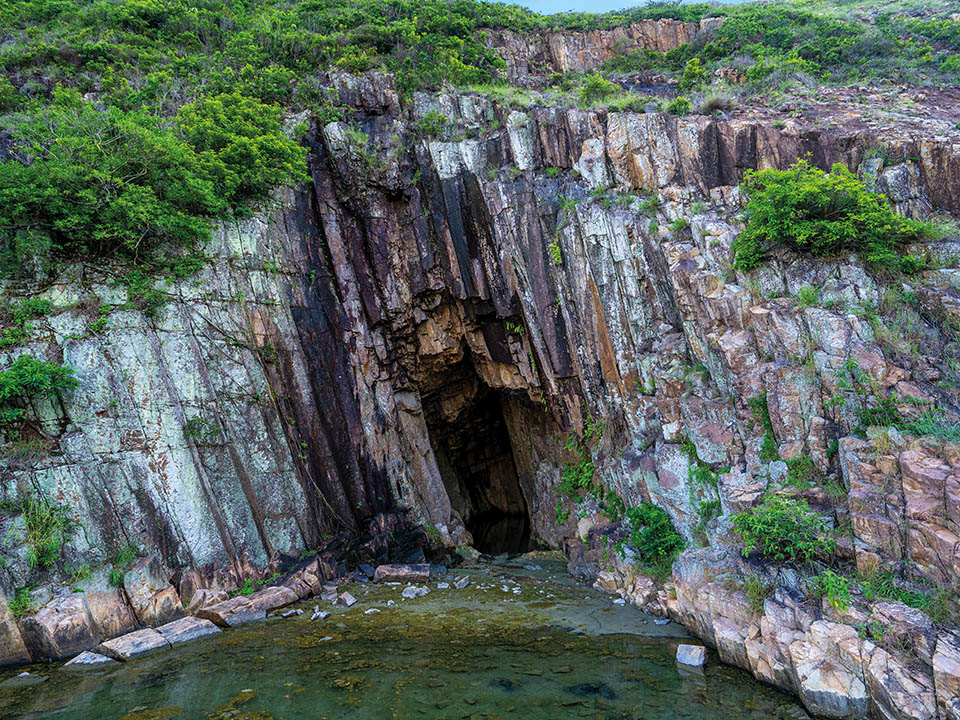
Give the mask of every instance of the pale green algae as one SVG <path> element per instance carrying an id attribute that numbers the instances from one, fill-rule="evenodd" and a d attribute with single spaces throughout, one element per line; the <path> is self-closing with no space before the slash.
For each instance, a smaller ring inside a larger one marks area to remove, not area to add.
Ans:
<path id="1" fill-rule="evenodd" d="M 313 622 L 308 620 L 315 599 L 304 603 L 305 615 L 257 623 L 105 670 L 77 673 L 60 667 L 38 666 L 30 669 L 48 680 L 29 688 L 15 688 L 0 692 L 0 717 L 142 720 L 200 719 L 217 720 L 277 720 L 343 718 L 512 718 L 552 720 L 556 718 L 738 720 L 805 717 L 796 701 L 751 679 L 746 673 L 720 665 L 714 656 L 703 675 L 681 675 L 673 661 L 677 643 L 688 636 L 677 625 L 657 626 L 651 618 L 567 577 L 560 560 L 539 558 L 518 563 L 542 569 L 480 566 L 456 572 L 472 578 L 467 589 L 440 589 L 431 581 L 429 596 L 408 600 L 400 598 L 401 586 L 352 585 L 349 589 L 360 601 L 351 608 L 328 607 L 330 618 Z"/>

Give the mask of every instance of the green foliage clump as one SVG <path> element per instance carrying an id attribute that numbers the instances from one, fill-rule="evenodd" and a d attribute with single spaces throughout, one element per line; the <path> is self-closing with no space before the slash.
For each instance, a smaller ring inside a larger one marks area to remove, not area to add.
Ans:
<path id="1" fill-rule="evenodd" d="M 26 406 L 34 401 L 57 396 L 61 392 L 74 388 L 78 385 L 71 368 L 40 360 L 30 355 L 22 355 L 16 359 L 10 367 L 0 373 L 0 425 L 8 424 L 23 420 L 26 416 Z"/>
<path id="2" fill-rule="evenodd" d="M 244 199 L 264 196 L 271 187 L 292 181 L 305 181 L 307 177 L 305 167 L 306 150 L 282 132 L 281 107 L 263 104 L 256 99 L 234 92 L 201 99 L 180 109 L 175 125 L 188 145 L 196 152 L 202 174 L 212 182 L 219 196 L 232 205 L 239 205 Z"/>
<path id="3" fill-rule="evenodd" d="M 811 586 L 814 592 L 822 597 L 826 597 L 828 601 L 837 611 L 842 612 L 849 608 L 851 601 L 850 591 L 849 587 L 850 583 L 848 578 L 829 569 L 825 569 L 822 573 L 811 578 Z"/>
<path id="4" fill-rule="evenodd" d="M 763 613 L 765 600 L 771 596 L 775 590 L 775 583 L 766 582 L 760 575 L 752 574 L 745 579 L 743 586 L 744 593 L 747 597 L 750 608 L 753 613 L 758 614 Z"/>
<path id="5" fill-rule="evenodd" d="M 661 575 L 668 575 L 673 561 L 685 545 L 683 538 L 676 530 L 666 512 L 652 503 L 644 502 L 638 506 L 626 508 L 625 517 L 630 529 L 627 541 L 636 552 L 639 559 L 642 563 Z"/>
<path id="6" fill-rule="evenodd" d="M 116 552 L 111 560 L 111 569 L 109 575 L 109 583 L 113 586 L 118 587 L 122 587 L 125 575 L 133 563 L 136 558 L 136 549 L 129 544 L 122 547 Z"/>
<path id="7" fill-rule="evenodd" d="M 765 558 L 777 561 L 806 563 L 812 560 L 829 556 L 834 551 L 834 541 L 827 535 L 827 526 L 823 518 L 810 510 L 806 501 L 771 495 L 766 498 L 762 504 L 732 517 L 734 527 L 744 543 L 743 554 L 747 556 L 754 551 L 759 551 Z"/>
<path id="8" fill-rule="evenodd" d="M 24 503 L 24 513 L 26 525 L 26 539 L 29 547 L 27 559 L 29 567 L 44 569 L 52 566 L 59 556 L 61 549 L 73 531 L 74 523 L 69 517 L 65 508 L 43 499 L 38 500 L 29 500 Z"/>
<path id="9" fill-rule="evenodd" d="M 680 95 L 667 104 L 666 111 L 669 113 L 678 116 L 685 116 L 691 113 L 692 107 L 692 103 L 687 97 Z"/>
<path id="10" fill-rule="evenodd" d="M 31 320 L 44 316 L 51 311 L 52 305 L 50 301 L 42 298 L 27 298 L 21 302 L 8 308 L 0 309 L 0 317 L 4 326 L 0 332 L 0 348 L 7 348 L 21 344 L 28 339 L 32 330 Z"/>
<path id="11" fill-rule="evenodd" d="M 932 225 L 899 216 L 891 211 L 883 195 L 871 192 L 843 165 L 835 163 L 829 173 L 811 165 L 806 160 L 800 160 L 787 170 L 767 169 L 747 172 L 743 181 L 749 197 L 746 208 L 748 223 L 734 243 L 735 254 L 734 267 L 747 272 L 759 266 L 770 249 L 780 247 L 817 257 L 835 257 L 846 252 L 860 252 L 869 267 L 877 271 L 895 272 L 903 269 L 902 246 L 936 234 Z"/>
<path id="12" fill-rule="evenodd" d="M 767 402 L 767 391 L 765 390 L 747 401 L 756 422 L 759 422 L 764 432 L 762 444 L 759 455 L 760 460 L 771 462 L 779 459 L 779 453 Z"/>
<path id="13" fill-rule="evenodd" d="M 597 72 L 586 76 L 579 90 L 578 96 L 581 107 L 589 107 L 596 103 L 607 99 L 622 92 L 622 89 L 617 85 L 607 80 Z"/>
<path id="14" fill-rule="evenodd" d="M 434 110 L 430 110 L 421 118 L 413 123 L 412 128 L 420 135 L 430 138 L 438 136 L 448 124 L 448 120 L 446 116 Z"/>
<path id="15" fill-rule="evenodd" d="M 815 287 L 807 285 L 799 288 L 798 289 L 794 298 L 798 307 L 802 309 L 818 306 L 820 299 L 819 289 Z"/>
<path id="16" fill-rule="evenodd" d="M 709 79 L 709 72 L 702 66 L 699 57 L 693 57 L 685 64 L 683 72 L 678 85 L 678 89 L 683 92 L 695 89 L 706 83 Z"/>
<path id="17" fill-rule="evenodd" d="M 8 604 L 9 609 L 14 616 L 18 620 L 33 611 L 33 602 L 29 586 L 16 589 L 13 597 Z"/>
<path id="18" fill-rule="evenodd" d="M 786 461 L 788 469 L 787 484 L 792 485 L 802 490 L 819 484 L 822 477 L 820 472 L 809 455 L 804 454 L 800 454 Z"/>

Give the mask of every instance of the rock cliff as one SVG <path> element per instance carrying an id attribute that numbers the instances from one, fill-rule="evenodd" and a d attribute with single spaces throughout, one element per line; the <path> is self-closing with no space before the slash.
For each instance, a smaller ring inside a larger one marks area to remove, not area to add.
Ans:
<path id="1" fill-rule="evenodd" d="M 689 117 L 501 104 L 475 93 L 420 94 L 403 106 L 388 75 L 328 75 L 350 113 L 344 121 L 309 125 L 311 184 L 284 190 L 252 216 L 218 226 L 202 272 L 162 287 L 169 301 L 154 317 L 131 309 L 111 267 L 73 266 L 53 277 L 6 285 L 10 297 L 46 297 L 55 310 L 36 323 L 30 343 L 0 355 L 1 367 L 25 351 L 74 367 L 80 385 L 54 403 L 33 408 L 33 433 L 5 444 L 0 486 L 9 500 L 30 489 L 65 504 L 78 527 L 66 551 L 68 564 L 100 567 L 126 545 L 153 559 L 128 571 L 122 597 L 97 573 L 84 596 L 56 589 L 68 580 L 50 573 L 34 600 L 40 611 L 18 622 L 0 607 L 0 650 L 8 662 L 67 656 L 138 625 L 169 621 L 199 589 L 231 589 L 325 544 L 337 533 L 362 534 L 373 519 L 398 510 L 448 542 L 494 551 L 547 545 L 595 554 L 574 566 L 596 575 L 604 563 L 577 513 L 558 513 L 556 489 L 572 456 L 567 441 L 601 418 L 604 427 L 592 456 L 598 476 L 630 506 L 648 500 L 664 508 L 689 543 L 712 545 L 684 554 L 661 593 L 618 565 L 605 582 L 645 606 L 668 613 L 719 648 L 723 658 L 801 696 L 812 711 L 834 717 L 937 718 L 956 695 L 960 651 L 953 637 L 922 624 L 917 636 L 901 609 L 872 608 L 918 647 L 882 646 L 856 633 L 871 617 L 839 617 L 826 605 L 803 603 L 786 580 L 757 615 L 729 582 L 742 562 L 727 547 L 730 514 L 745 509 L 787 476 L 784 461 L 804 454 L 840 490 L 796 489 L 850 532 L 840 551 L 862 568 L 888 564 L 907 574 L 960 588 L 960 458 L 954 445 L 898 435 L 854 437 L 851 411 L 830 401 L 852 359 L 880 392 L 895 391 L 908 415 L 919 402 L 957 408 L 958 237 L 920 248 L 937 261 L 907 288 L 914 303 L 875 314 L 889 291 L 854 258 L 818 262 L 784 253 L 748 278 L 731 270 L 731 244 L 742 227 L 740 181 L 748 168 L 786 167 L 802 156 L 823 167 L 840 161 L 885 194 L 900 213 L 960 212 L 960 130 L 936 120 L 906 129 L 782 122 L 755 112 Z M 667 49 L 700 29 L 642 26 L 595 38 L 494 39 L 516 50 L 507 60 L 516 76 L 593 67 L 619 38 Z M 0 583 L 8 598 L 30 572 L 24 546 L 8 548 Z M 748 401 L 762 397 L 781 460 L 761 459 L 764 434 Z M 413 129 L 432 110 L 448 120 L 437 137 L 427 139 Z M 715 489 L 690 479 L 698 462 L 717 472 Z M 12 514 L 0 533 L 22 537 L 24 518 Z M 804 307 L 793 298 L 805 287 L 817 288 L 819 302 Z"/>

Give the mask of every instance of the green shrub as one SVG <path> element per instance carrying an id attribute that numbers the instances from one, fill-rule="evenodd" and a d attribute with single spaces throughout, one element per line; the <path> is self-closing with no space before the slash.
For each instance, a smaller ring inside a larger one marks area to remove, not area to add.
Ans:
<path id="1" fill-rule="evenodd" d="M 660 574 L 669 574 L 669 568 L 676 556 L 684 547 L 684 539 L 675 529 L 667 513 L 662 509 L 648 502 L 643 502 L 639 506 L 626 508 L 625 515 L 629 529 L 628 541 L 642 563 Z"/>
<path id="2" fill-rule="evenodd" d="M 767 391 L 765 390 L 747 401 L 756 422 L 760 423 L 764 432 L 762 445 L 759 454 L 760 459 L 767 462 L 771 462 L 779 459 L 779 453 L 767 402 Z"/>
<path id="3" fill-rule="evenodd" d="M 678 84 L 678 89 L 683 92 L 698 88 L 704 84 L 709 80 L 709 72 L 701 66 L 699 57 L 693 57 L 686 63 L 680 80 Z"/>
<path id="4" fill-rule="evenodd" d="M 28 340 L 32 329 L 31 320 L 48 314 L 52 308 L 51 301 L 40 298 L 28 298 L 1 314 L 9 316 L 9 322 L 5 322 L 5 326 L 0 334 L 0 348 L 9 348 L 20 344 Z"/>
<path id="5" fill-rule="evenodd" d="M 590 107 L 595 103 L 606 99 L 614 95 L 618 94 L 623 91 L 619 86 L 607 80 L 597 73 L 587 75 L 579 91 L 579 102 L 582 107 Z"/>
<path id="6" fill-rule="evenodd" d="M 692 111 L 692 102 L 686 97 L 681 95 L 672 100 L 666 107 L 666 111 L 671 114 L 678 116 L 686 116 Z"/>
<path id="7" fill-rule="evenodd" d="M 813 460 L 807 454 L 801 454 L 786 461 L 788 469 L 787 483 L 796 487 L 802 490 L 819 484 L 822 477 Z"/>
<path id="8" fill-rule="evenodd" d="M 826 569 L 820 574 L 811 578 L 812 590 L 821 597 L 825 596 L 830 604 L 838 611 L 842 612 L 849 608 L 851 600 L 848 578 L 836 573 L 832 570 Z"/>
<path id="9" fill-rule="evenodd" d="M 306 150 L 282 132 L 281 107 L 264 104 L 235 92 L 202 99 L 181 108 L 176 120 L 176 126 L 188 144 L 196 151 L 203 174 L 212 181 L 220 196 L 235 205 L 247 198 L 262 197 L 274 186 L 293 181 L 305 181 L 307 177 L 305 167 Z"/>
<path id="10" fill-rule="evenodd" d="M 786 247 L 796 252 L 819 257 L 834 257 L 849 252 L 860 252 L 868 266 L 875 270 L 890 272 L 901 270 L 901 249 L 904 244 L 932 236 L 935 232 L 931 225 L 897 215 L 891 211 L 882 195 L 869 192 L 861 182 L 841 164 L 834 164 L 829 174 L 801 159 L 788 170 L 767 169 L 745 173 L 744 186 L 748 194 L 746 226 L 734 242 L 735 255 L 734 267 L 745 272 L 760 266 L 771 248 Z"/>
<path id="11" fill-rule="evenodd" d="M 13 598 L 8 604 L 9 609 L 17 620 L 29 614 L 33 609 L 33 603 L 29 586 L 16 589 Z"/>
<path id="12" fill-rule="evenodd" d="M 109 581 L 112 586 L 118 587 L 122 587 L 125 575 L 132 565 L 136 558 L 136 549 L 129 544 L 122 547 L 116 552 L 111 560 L 111 569 L 109 575 Z"/>
<path id="13" fill-rule="evenodd" d="M 820 296 L 819 289 L 812 286 L 804 286 L 798 289 L 794 298 L 798 307 L 803 308 L 815 307 L 819 304 Z"/>
<path id="14" fill-rule="evenodd" d="M 74 525 L 65 508 L 43 499 L 27 498 L 22 505 L 26 529 L 26 542 L 28 546 L 27 561 L 30 568 L 45 569 L 54 565 L 59 557 L 61 550 L 73 531 Z"/>
<path id="15" fill-rule="evenodd" d="M 30 355 L 22 355 L 16 359 L 10 367 L 0 373 L 0 426 L 21 421 L 26 417 L 26 405 L 31 401 L 58 396 L 61 392 L 77 387 L 78 383 L 71 368 L 40 360 Z"/>
<path id="16" fill-rule="evenodd" d="M 421 136 L 430 138 L 439 136 L 448 124 L 448 119 L 442 114 L 434 110 L 431 110 L 421 118 L 413 123 L 412 128 Z"/>
<path id="17" fill-rule="evenodd" d="M 765 558 L 783 562 L 805 562 L 828 556 L 834 551 L 834 542 L 827 534 L 827 525 L 823 518 L 810 510 L 806 501 L 771 495 L 766 497 L 763 504 L 731 517 L 734 527 L 744 543 L 743 551 L 744 557 L 757 550 Z"/>
<path id="18" fill-rule="evenodd" d="M 759 575 L 753 574 L 745 579 L 743 587 L 744 592 L 747 597 L 750 608 L 753 613 L 758 614 L 763 613 L 765 600 L 771 596 L 775 590 L 775 584 L 764 581 Z"/>

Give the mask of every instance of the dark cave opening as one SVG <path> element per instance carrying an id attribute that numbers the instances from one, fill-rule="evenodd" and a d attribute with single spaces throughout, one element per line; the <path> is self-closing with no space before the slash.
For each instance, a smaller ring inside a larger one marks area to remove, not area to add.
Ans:
<path id="1" fill-rule="evenodd" d="M 429 388 L 424 389 L 422 400 L 431 442 L 451 504 L 460 515 L 474 539 L 474 546 L 482 552 L 493 554 L 526 552 L 530 544 L 530 523 L 527 505 L 520 484 L 509 433 L 504 416 L 501 393 L 487 386 L 478 376 L 470 360 L 466 358 L 433 377 Z"/>

